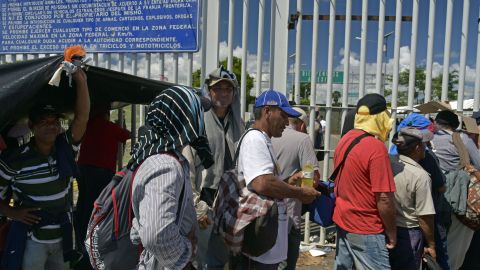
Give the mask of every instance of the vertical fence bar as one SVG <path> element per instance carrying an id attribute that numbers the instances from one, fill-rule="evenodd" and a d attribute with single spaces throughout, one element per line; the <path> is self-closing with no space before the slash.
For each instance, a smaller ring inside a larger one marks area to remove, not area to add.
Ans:
<path id="1" fill-rule="evenodd" d="M 206 53 L 207 48 L 206 44 L 207 36 L 207 29 L 208 9 L 208 1 L 204 0 L 206 1 L 202 1 L 202 29 L 201 50 L 201 71 L 200 86 L 202 89 L 204 84 L 204 80 L 206 77 Z"/>
<path id="2" fill-rule="evenodd" d="M 348 94 L 350 74 L 350 54 L 351 32 L 351 27 L 352 5 L 352 0 L 346 0 L 346 12 L 345 31 L 345 35 L 344 42 L 345 40 L 344 49 L 344 74 L 343 81 L 342 104 L 342 117 L 341 128 L 343 131 L 343 126 L 346 115 L 348 111 Z"/>
<path id="3" fill-rule="evenodd" d="M 433 50 L 434 40 L 435 20 L 435 16 L 436 0 L 430 0 L 429 13 L 429 24 L 428 35 L 427 54 L 426 73 L 425 88 L 425 92 L 424 103 L 431 101 L 432 76 L 433 60 Z"/>
<path id="4" fill-rule="evenodd" d="M 6 55 L 4 54 L 0 54 L 0 64 L 5 64 L 6 62 Z"/>
<path id="5" fill-rule="evenodd" d="M 460 61 L 459 82 L 458 86 L 457 107 L 457 112 L 463 113 L 464 94 L 465 76 L 466 61 L 467 49 L 468 40 L 469 22 L 469 18 L 470 0 L 464 0 L 463 13 L 461 42 Z"/>
<path id="6" fill-rule="evenodd" d="M 137 106 L 134 104 L 132 104 L 131 107 L 131 146 L 135 145 L 136 141 L 136 118 L 137 114 L 136 109 L 137 111 Z M 133 53 L 131 54 L 132 60 L 132 72 L 134 76 L 137 76 L 138 66 L 138 64 L 137 53 Z"/>
<path id="7" fill-rule="evenodd" d="M 262 70 L 263 64 L 264 40 L 263 38 L 264 34 L 264 30 L 265 4 L 265 0 L 259 0 L 258 12 L 259 16 L 258 30 L 257 43 L 257 66 L 256 85 L 255 97 L 260 96 L 262 84 Z"/>
<path id="8" fill-rule="evenodd" d="M 227 69 L 230 71 L 234 70 L 233 69 L 233 49 L 234 43 L 233 45 L 234 31 L 234 21 L 235 9 L 234 4 L 235 6 L 235 0 L 230 0 L 229 3 L 229 13 L 228 34 L 228 48 Z"/>
<path id="9" fill-rule="evenodd" d="M 93 65 L 95 66 L 99 66 L 99 65 L 98 61 L 99 57 L 98 53 L 93 53 Z"/>
<path id="10" fill-rule="evenodd" d="M 444 51 L 444 55 L 442 85 L 441 101 L 445 101 L 448 100 L 448 88 L 449 70 L 450 58 L 451 40 L 452 28 L 453 6 L 453 0 L 447 0 L 447 6 L 445 38 Z"/>
<path id="11" fill-rule="evenodd" d="M 362 3 L 362 10 L 361 33 L 361 51 L 360 55 L 359 88 L 359 98 L 363 97 L 365 94 L 365 76 L 366 60 L 367 38 L 367 33 L 368 11 L 368 0 L 363 0 Z"/>
<path id="12" fill-rule="evenodd" d="M 242 52 L 241 79 L 242 77 L 241 84 L 241 118 L 245 120 L 246 102 L 246 89 L 247 79 L 246 81 L 247 76 L 246 69 L 247 61 L 248 31 L 248 27 L 249 5 L 249 0 L 244 0 L 243 10 L 243 14 L 242 37 Z"/>
<path id="13" fill-rule="evenodd" d="M 416 71 L 416 56 L 417 46 L 418 24 L 419 0 L 413 0 L 413 11 L 412 9 L 413 17 L 412 21 L 411 42 L 410 67 L 409 74 L 408 99 L 408 108 L 409 112 L 413 112 L 413 107 L 415 91 L 415 83 L 416 81 L 415 77 Z"/>
<path id="14" fill-rule="evenodd" d="M 275 34 L 276 14 L 276 9 L 277 5 L 275 0 L 271 0 L 271 13 L 270 34 L 270 55 L 269 59 L 270 63 L 269 70 L 269 89 L 273 89 L 274 82 L 275 58 L 274 59 L 275 51 Z"/>
<path id="15" fill-rule="evenodd" d="M 123 166 L 123 161 L 124 145 L 120 143 L 118 145 L 119 152 L 118 150 L 117 163 L 117 169 L 121 169 Z M 118 119 L 118 123 L 121 127 L 125 127 L 124 116 L 124 112 L 122 108 L 117 109 Z M 120 72 L 124 72 L 125 62 L 125 57 L 124 53 L 119 53 L 119 66 Z M 133 148 L 133 144 L 131 144 L 132 149 Z"/>
<path id="16" fill-rule="evenodd" d="M 164 53 L 160 53 L 159 56 L 159 70 L 160 80 L 165 81 L 165 58 Z M 200 81 L 202 81 L 201 79 Z"/>
<path id="17" fill-rule="evenodd" d="M 380 0 L 379 3 L 379 18 L 378 39 L 377 52 L 376 75 L 376 81 L 375 92 L 378 93 L 382 93 L 383 86 L 382 84 L 385 74 L 382 73 L 383 59 L 384 36 L 385 14 L 385 0 Z"/>
<path id="18" fill-rule="evenodd" d="M 323 164 L 323 176 L 329 175 L 330 154 L 331 144 L 330 146 L 331 132 L 331 128 L 332 124 L 331 120 L 332 110 L 332 100 L 333 78 L 334 53 L 335 35 L 335 24 L 336 4 L 336 0 L 330 0 L 330 7 L 329 30 L 329 40 L 328 53 L 327 76 L 326 116 L 325 118 L 326 124 L 324 140 L 324 151 L 325 149 Z M 321 227 L 320 240 L 321 245 L 325 245 L 325 229 Z"/>
<path id="19" fill-rule="evenodd" d="M 302 8 L 302 2 L 304 1 L 297 1 L 297 12 L 298 18 L 296 28 L 296 34 L 295 59 L 295 63 L 294 70 L 295 76 L 294 81 L 295 79 L 294 86 L 294 100 L 296 104 L 300 104 L 301 98 L 300 79 L 301 53 L 302 47 L 301 49 L 302 29 L 302 13 L 303 15 Z M 311 76 L 316 76 L 316 74 L 311 74 Z M 318 18 L 314 18 L 314 20 L 318 20 Z"/>
<path id="20" fill-rule="evenodd" d="M 178 53 L 173 53 L 173 81 L 176 85 L 178 82 L 178 65 L 179 61 L 178 57 Z"/>
<path id="21" fill-rule="evenodd" d="M 314 13 L 312 40 L 312 55 L 311 70 L 312 74 L 316 74 L 317 70 L 317 62 L 318 40 L 318 26 L 319 22 L 318 18 L 319 16 L 319 12 L 320 0 L 314 0 Z M 310 95 L 309 128 L 309 132 L 310 138 L 314 144 L 315 140 L 315 117 L 316 95 L 316 76 L 311 76 L 311 83 L 310 87 L 311 91 Z M 305 214 L 305 216 L 304 242 L 309 245 L 310 239 L 310 215 L 308 211 Z"/>
<path id="22" fill-rule="evenodd" d="M 392 118 L 396 120 L 397 112 L 397 106 L 399 78 L 399 70 L 400 52 L 401 34 L 402 12 L 403 0 L 396 0 L 396 9 L 395 30 L 394 53 L 394 59 L 392 85 L 391 111 Z M 396 130 L 396 122 L 394 120 L 392 130 L 390 134 L 389 145 L 391 145 L 391 140 Z"/>
<path id="23" fill-rule="evenodd" d="M 474 103 L 473 110 L 474 112 L 479 111 L 480 103 L 480 20 L 476 23 L 478 24 L 477 44 L 477 48 L 476 69 L 476 74 L 474 90 Z M 479 13 L 478 17 L 480 18 L 480 7 L 479 9 Z"/>
<path id="24" fill-rule="evenodd" d="M 186 82 L 187 86 L 192 86 L 192 81 L 193 63 L 193 53 L 189 52 L 188 54 L 187 52 L 187 75 Z"/>

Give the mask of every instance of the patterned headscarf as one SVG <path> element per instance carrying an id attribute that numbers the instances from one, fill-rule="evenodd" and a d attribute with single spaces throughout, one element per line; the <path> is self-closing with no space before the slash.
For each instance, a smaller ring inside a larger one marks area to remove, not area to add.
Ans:
<path id="1" fill-rule="evenodd" d="M 165 90 L 151 102 L 146 118 L 146 123 L 151 127 L 139 139 L 135 145 L 131 153 L 132 157 L 128 165 L 129 169 L 134 170 L 149 156 L 164 152 L 173 151 L 181 151 L 184 146 L 189 145 L 196 149 L 202 161 L 203 165 L 207 168 L 211 166 L 213 162 L 212 154 L 205 133 L 204 121 L 203 117 L 204 113 L 200 99 L 193 91 L 188 88 L 180 86 L 175 86 Z"/>

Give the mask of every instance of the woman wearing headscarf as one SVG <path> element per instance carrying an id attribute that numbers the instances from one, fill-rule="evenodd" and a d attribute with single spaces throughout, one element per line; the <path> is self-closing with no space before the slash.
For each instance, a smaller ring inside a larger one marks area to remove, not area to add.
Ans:
<path id="1" fill-rule="evenodd" d="M 141 136 L 132 151 L 132 158 L 127 167 L 136 172 L 132 189 L 132 206 L 135 217 L 132 223 L 131 239 L 135 243 L 141 242 L 144 248 L 140 258 L 138 269 L 182 269 L 189 264 L 195 253 L 196 243 L 197 220 L 192 198 L 192 191 L 189 179 L 189 165 L 181 151 L 185 146 L 190 145 L 195 148 L 203 165 L 207 168 L 211 166 L 213 162 L 212 155 L 205 134 L 203 114 L 206 105 L 202 106 L 202 101 L 191 89 L 177 86 L 167 89 L 154 99 L 149 108 L 146 118 L 146 122 L 150 128 Z"/>

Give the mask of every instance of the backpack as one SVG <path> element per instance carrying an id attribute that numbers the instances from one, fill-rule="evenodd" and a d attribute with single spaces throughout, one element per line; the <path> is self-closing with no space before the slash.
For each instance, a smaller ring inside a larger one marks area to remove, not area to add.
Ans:
<path id="1" fill-rule="evenodd" d="M 242 175 L 238 174 L 238 158 L 241 144 L 246 134 L 252 130 L 261 131 L 257 129 L 248 129 L 240 139 L 236 149 L 234 160 L 234 168 L 225 172 L 220 180 L 217 193 L 213 204 L 214 220 L 213 233 L 220 234 L 223 238 L 230 251 L 235 255 L 241 252 L 254 256 L 260 256 L 272 248 L 276 242 L 278 227 L 278 207 L 276 201 L 270 198 L 256 193 L 248 188 Z M 271 154 L 272 162 L 275 163 L 273 156 Z"/>
<path id="2" fill-rule="evenodd" d="M 310 213 L 310 220 L 322 226 L 323 227 L 327 227 L 333 224 L 333 216 L 335 205 L 336 198 L 334 193 L 335 181 L 337 181 L 337 186 L 340 179 L 336 180 L 338 174 L 341 170 L 350 152 L 353 148 L 356 145 L 364 138 L 371 135 L 367 133 L 363 133 L 363 134 L 355 138 L 350 144 L 346 150 L 343 159 L 335 169 L 327 181 L 320 181 L 320 182 L 316 189 L 321 192 L 321 196 L 317 197 L 312 203 L 308 205 L 308 210 Z"/>
<path id="3" fill-rule="evenodd" d="M 132 226 L 133 212 L 131 201 L 131 193 L 135 173 L 125 167 L 114 175 L 110 183 L 104 189 L 94 203 L 94 206 L 88 226 L 85 243 L 85 247 L 89 257 L 91 265 L 97 270 L 110 269 L 134 269 L 138 262 L 139 256 L 142 250 L 141 246 L 135 245 L 130 241 L 130 231 Z"/>
<path id="4" fill-rule="evenodd" d="M 132 243 L 130 237 L 130 233 L 134 216 L 132 205 L 132 191 L 134 179 L 136 172 L 124 167 L 121 171 L 117 172 L 113 177 L 111 181 L 103 190 L 95 201 L 94 206 L 88 226 L 85 243 L 85 247 L 89 257 L 91 265 L 97 270 L 106 270 L 110 269 L 119 270 L 128 270 L 135 269 L 140 257 L 143 247 Z M 185 185 L 182 185 L 182 189 L 180 195 L 180 201 L 183 201 Z M 178 161 L 178 158 L 175 154 L 165 153 L 173 157 Z M 178 217 L 182 207 L 178 207 L 177 212 Z"/>

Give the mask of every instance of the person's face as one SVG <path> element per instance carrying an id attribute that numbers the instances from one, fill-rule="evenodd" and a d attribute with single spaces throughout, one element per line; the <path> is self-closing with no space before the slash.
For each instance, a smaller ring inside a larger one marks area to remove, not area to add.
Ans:
<path id="1" fill-rule="evenodd" d="M 288 119 L 288 115 L 282 110 L 280 108 L 276 107 L 265 106 L 264 111 L 265 109 L 265 114 L 269 129 L 270 136 L 275 137 L 281 137 L 284 129 L 289 123 Z"/>
<path id="2" fill-rule="evenodd" d="M 58 117 L 54 115 L 45 115 L 38 120 L 34 123 L 32 123 L 32 131 L 35 137 L 36 141 L 44 143 L 54 143 L 58 134 L 60 133 L 61 129 L 60 121 Z"/>
<path id="3" fill-rule="evenodd" d="M 233 100 L 234 92 L 234 88 L 232 84 L 226 81 L 222 81 L 217 83 L 210 88 L 210 93 L 212 104 L 215 107 L 226 108 L 232 104 Z"/>

